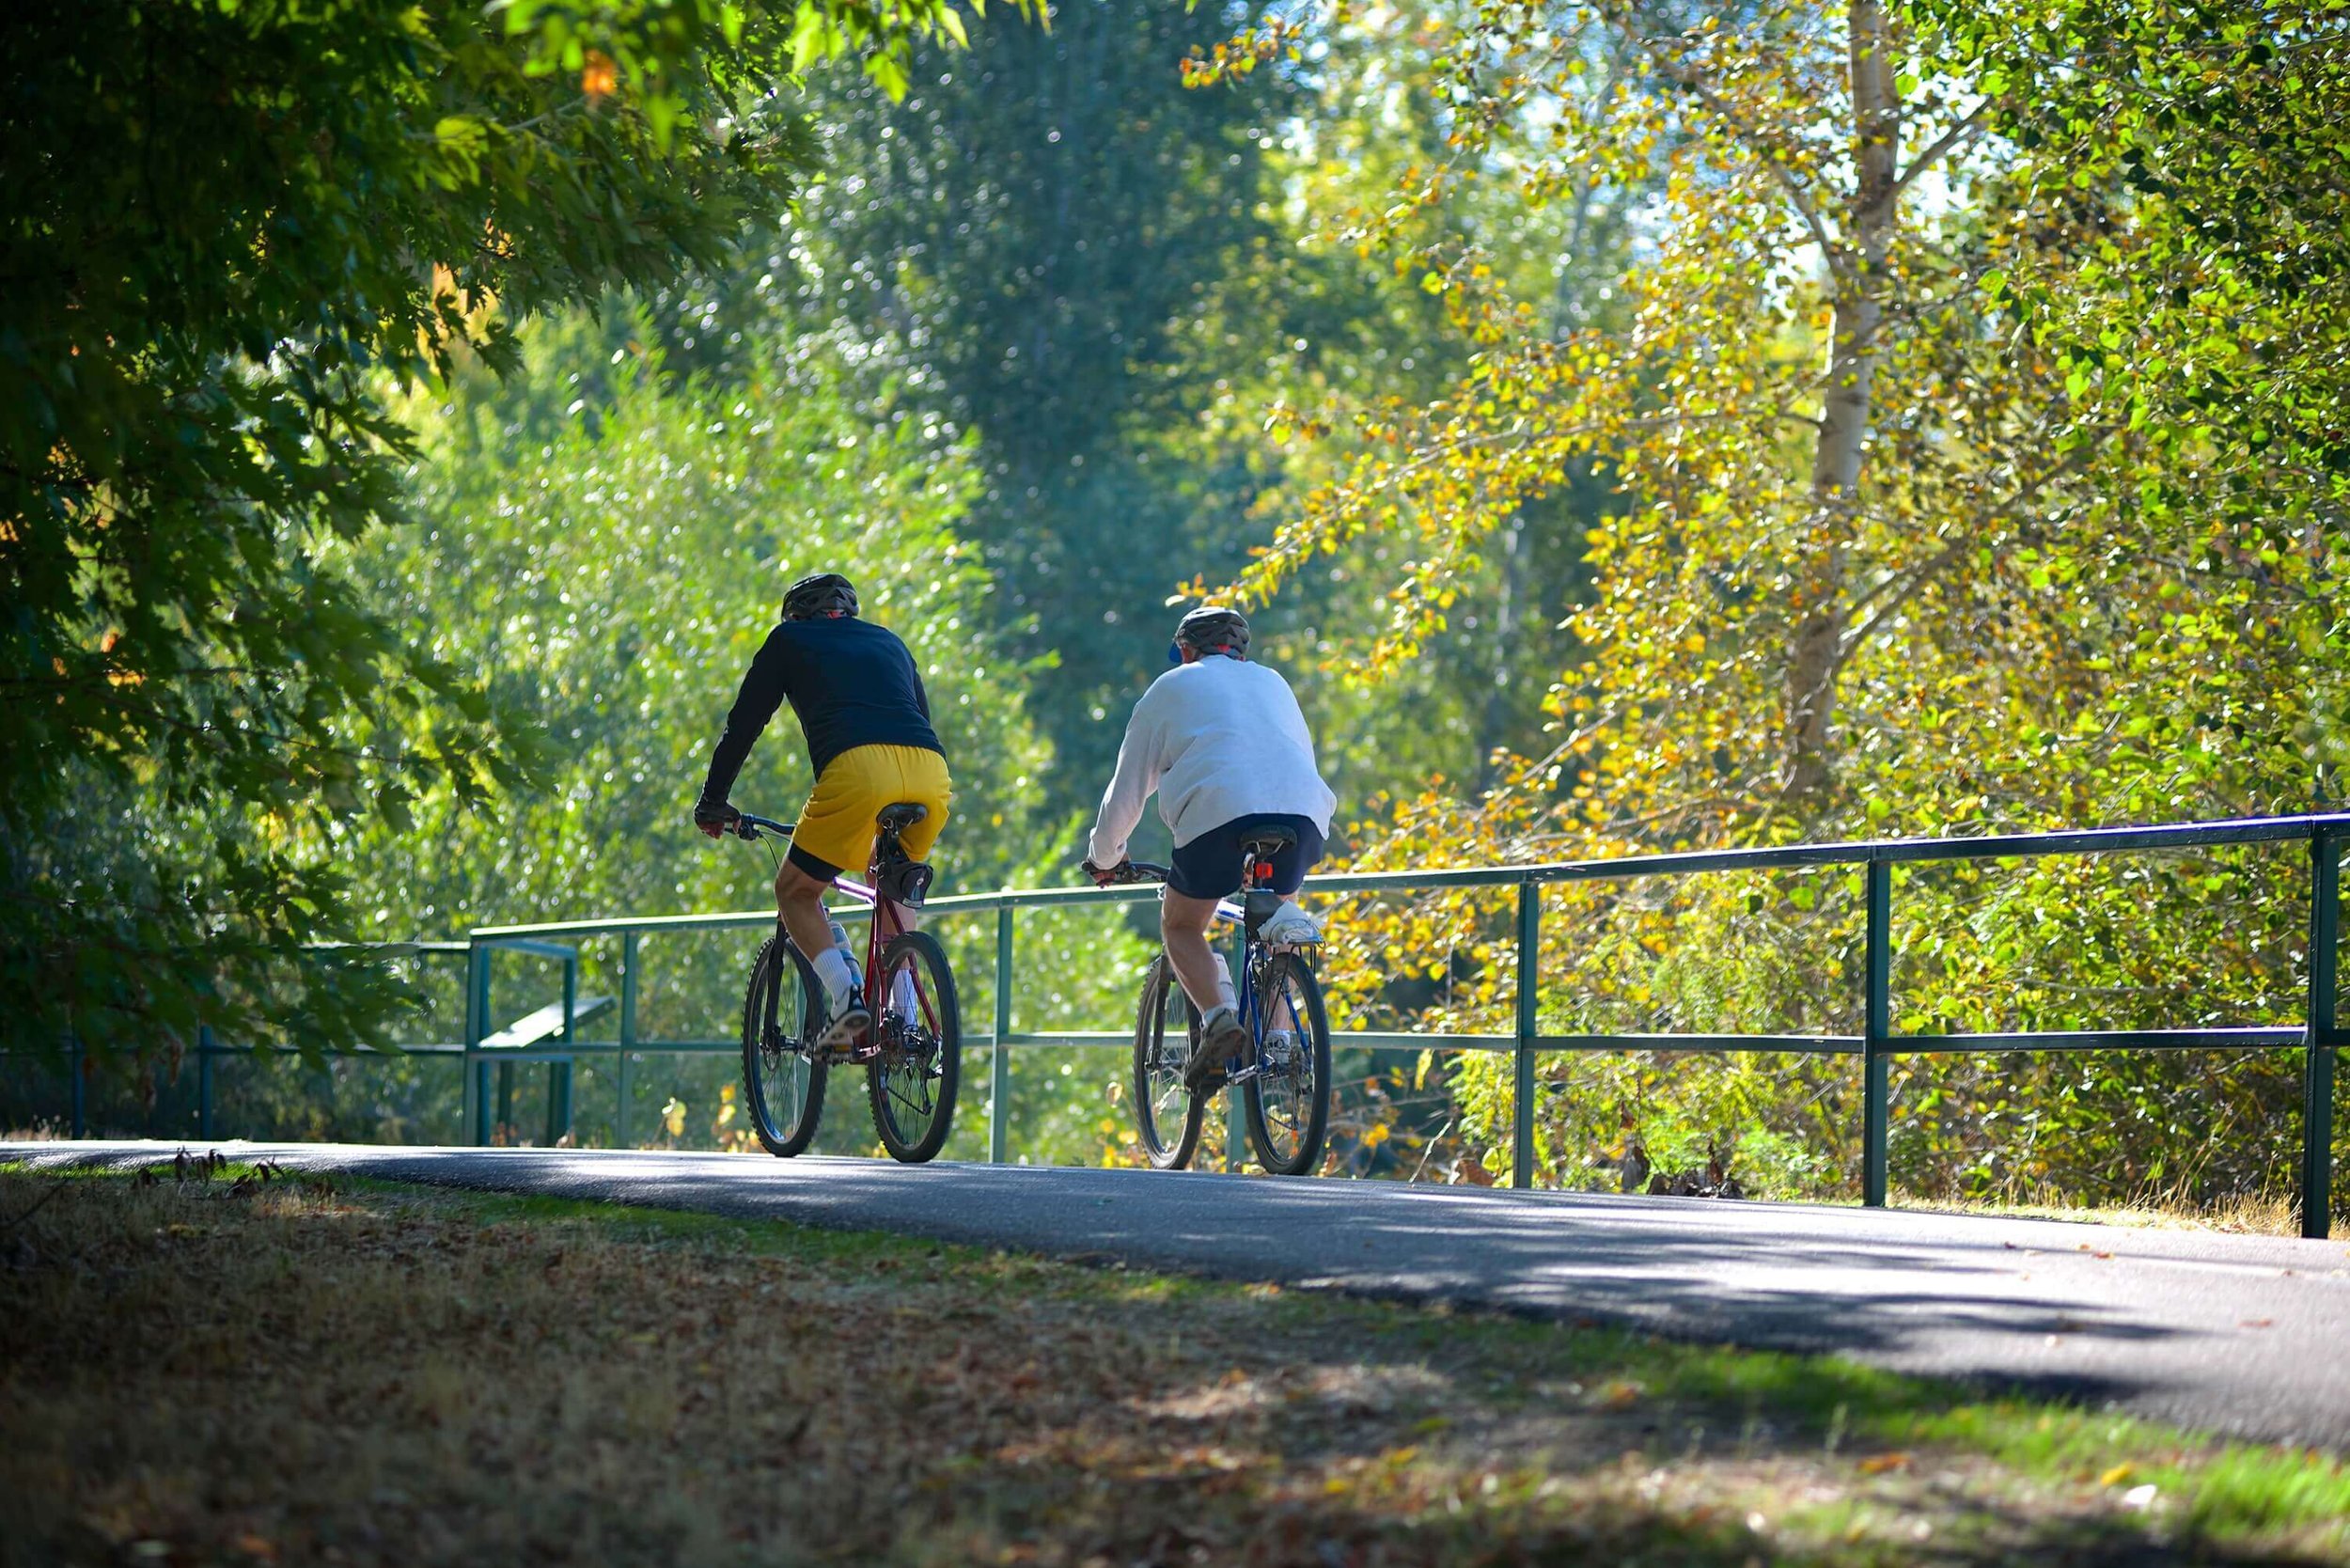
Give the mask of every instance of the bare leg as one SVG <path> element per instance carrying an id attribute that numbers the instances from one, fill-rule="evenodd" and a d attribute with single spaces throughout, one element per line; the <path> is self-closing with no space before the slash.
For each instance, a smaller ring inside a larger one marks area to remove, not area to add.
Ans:
<path id="1" fill-rule="evenodd" d="M 1231 1006 L 1231 999 L 1220 995 L 1222 986 L 1206 934 L 1219 901 L 1189 898 L 1169 888 L 1162 902 L 1162 938 L 1168 960 L 1186 995 L 1203 1016 L 1219 1006 Z"/>
<path id="2" fill-rule="evenodd" d="M 829 918 L 822 901 L 829 884 L 816 880 L 788 860 L 778 871 L 775 885 L 781 922 L 796 946 L 812 962 L 834 946 Z"/>

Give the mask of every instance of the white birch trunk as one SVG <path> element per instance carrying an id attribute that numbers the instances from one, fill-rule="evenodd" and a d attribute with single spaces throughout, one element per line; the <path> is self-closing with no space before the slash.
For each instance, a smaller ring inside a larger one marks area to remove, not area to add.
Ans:
<path id="1" fill-rule="evenodd" d="M 1810 486 L 1815 538 L 1812 566 L 1802 584 L 1786 680 L 1783 781 L 1791 796 L 1815 796 L 1831 782 L 1834 759 L 1831 728 L 1847 610 L 1849 549 L 1870 417 L 1887 279 L 1885 269 L 1895 227 L 1899 111 L 1888 26 L 1877 0 L 1852 0 L 1849 9 L 1849 88 L 1852 105 L 1856 179 L 1841 236 L 1842 256 L 1829 259 L 1834 306 L 1827 383 Z"/>

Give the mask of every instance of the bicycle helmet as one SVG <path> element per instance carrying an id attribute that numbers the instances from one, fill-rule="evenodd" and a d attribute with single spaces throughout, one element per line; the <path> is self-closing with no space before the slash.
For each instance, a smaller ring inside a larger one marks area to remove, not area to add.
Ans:
<path id="1" fill-rule="evenodd" d="M 838 615 L 852 617 L 858 615 L 859 605 L 855 591 L 849 580 L 839 574 L 827 572 L 804 576 L 788 588 L 782 613 L 786 620 L 804 620 Z"/>
<path id="2" fill-rule="evenodd" d="M 1174 635 L 1177 648 L 1197 656 L 1224 652 L 1237 658 L 1246 655 L 1251 635 L 1246 619 L 1239 611 L 1224 606 L 1211 604 L 1195 607 L 1183 618 Z"/>

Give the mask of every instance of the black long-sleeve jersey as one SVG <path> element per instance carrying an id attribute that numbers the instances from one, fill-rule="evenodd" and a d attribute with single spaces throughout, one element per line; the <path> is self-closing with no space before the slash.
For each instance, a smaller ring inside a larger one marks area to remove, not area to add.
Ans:
<path id="1" fill-rule="evenodd" d="M 840 753 L 864 745 L 897 745 L 945 753 L 931 723 L 928 698 L 913 658 L 902 640 L 884 627 L 853 616 L 781 621 L 770 634 L 744 676 L 713 753 L 700 801 L 705 808 L 722 807 L 753 745 L 782 702 L 789 699 L 800 722 L 816 775 Z"/>

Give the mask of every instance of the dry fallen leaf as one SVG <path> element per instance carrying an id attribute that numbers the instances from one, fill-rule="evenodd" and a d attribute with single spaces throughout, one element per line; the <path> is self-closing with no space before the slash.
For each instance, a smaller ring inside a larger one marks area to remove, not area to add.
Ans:
<path id="1" fill-rule="evenodd" d="M 1907 1468 L 1911 1463 L 1911 1455 L 1904 1451 L 1895 1451 L 1869 1456 L 1860 1460 L 1858 1467 L 1862 1473 L 1872 1475 Z"/>
<path id="2" fill-rule="evenodd" d="M 2126 1462 L 2115 1466 L 2103 1472 L 2099 1479 L 2099 1485 L 2110 1487 L 2118 1485 L 2128 1480 L 2134 1472 L 2133 1466 Z"/>

